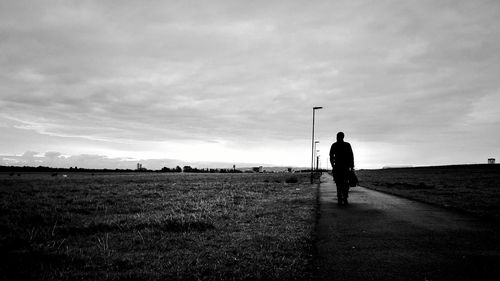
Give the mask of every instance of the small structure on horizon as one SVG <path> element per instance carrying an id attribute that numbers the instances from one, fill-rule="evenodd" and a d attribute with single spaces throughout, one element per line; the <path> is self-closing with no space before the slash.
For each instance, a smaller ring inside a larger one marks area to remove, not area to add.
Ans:
<path id="1" fill-rule="evenodd" d="M 144 169 L 141 163 L 137 163 L 137 170 L 139 171 L 146 170 L 145 167 Z"/>
<path id="2" fill-rule="evenodd" d="M 488 160 L 488 164 L 495 164 L 495 158 L 489 158 Z"/>
<path id="3" fill-rule="evenodd" d="M 252 170 L 253 172 L 262 173 L 263 173 L 263 166 L 258 166 L 260 167 L 253 167 Z"/>

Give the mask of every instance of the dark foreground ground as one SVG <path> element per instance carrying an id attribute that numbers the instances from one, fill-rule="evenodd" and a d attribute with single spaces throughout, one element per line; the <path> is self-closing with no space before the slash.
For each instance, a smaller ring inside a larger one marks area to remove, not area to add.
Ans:
<path id="1" fill-rule="evenodd" d="M 350 206 L 339 206 L 336 202 L 336 189 L 331 177 L 324 175 L 320 190 L 321 200 L 320 215 L 317 227 L 318 245 L 317 280 L 484 280 L 500 280 L 500 228 L 491 221 L 478 220 L 477 217 L 431 205 L 417 202 L 359 187 L 353 188 L 350 193 Z"/>
<path id="2" fill-rule="evenodd" d="M 313 267 L 313 241 L 316 210 L 316 189 L 312 188 L 307 174 L 135 174 L 69 174 L 65 177 L 61 174 L 54 177 L 49 174 L 0 175 L 0 280 L 299 280 L 310 279 Z"/>
<path id="3" fill-rule="evenodd" d="M 351 206 L 339 207 L 335 202 L 335 186 L 326 175 L 321 188 L 321 211 L 317 220 L 317 185 L 310 185 L 308 174 L 85 174 L 70 174 L 53 177 L 49 174 L 0 175 L 0 280 L 307 280 L 315 278 L 319 280 L 498 280 L 500 267 L 499 194 L 500 172 L 497 166 L 475 165 L 471 166 L 372 170 L 357 171 L 361 185 L 425 202 L 429 205 L 357 187 L 351 190 Z"/>

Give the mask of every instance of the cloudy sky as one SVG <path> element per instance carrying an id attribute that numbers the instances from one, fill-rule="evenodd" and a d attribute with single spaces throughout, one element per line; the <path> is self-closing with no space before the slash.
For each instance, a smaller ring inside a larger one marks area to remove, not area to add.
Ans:
<path id="1" fill-rule="evenodd" d="M 479 0 L 358 1 L 354 0 L 301 1 L 43 1 L 0 0 L 0 165 L 15 165 L 39 163 L 55 166 L 121 167 L 145 159 L 170 159 L 303 166 L 310 166 L 312 106 L 324 106 L 316 115 L 316 129 L 322 163 L 326 165 L 328 150 L 339 130 L 353 146 L 357 168 L 374 168 L 390 165 L 432 165 L 462 163 L 485 163 L 488 157 L 500 158 L 500 2 Z"/>

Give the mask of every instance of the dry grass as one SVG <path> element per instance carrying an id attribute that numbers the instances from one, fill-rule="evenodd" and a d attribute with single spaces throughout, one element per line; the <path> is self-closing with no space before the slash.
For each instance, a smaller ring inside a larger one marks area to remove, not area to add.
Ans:
<path id="1" fill-rule="evenodd" d="M 53 177 L 49 174 L 34 174 L 18 177 L 0 176 L 0 280 L 199 280 L 290 280 L 309 279 L 311 275 L 316 190 L 308 184 L 308 175 L 259 174 L 123 174 L 110 175 L 69 174 L 67 178 Z"/>
<path id="2" fill-rule="evenodd" d="M 374 189 L 446 207 L 467 212 L 483 218 L 491 219 L 500 224 L 500 165 L 464 165 L 460 166 L 425 167 L 413 168 L 402 168 L 375 170 L 361 170 L 357 172 L 360 181 L 360 185 Z"/>

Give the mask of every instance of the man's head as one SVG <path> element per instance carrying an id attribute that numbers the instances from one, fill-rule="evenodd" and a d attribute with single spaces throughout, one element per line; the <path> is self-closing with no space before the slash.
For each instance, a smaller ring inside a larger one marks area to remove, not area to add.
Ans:
<path id="1" fill-rule="evenodd" d="M 344 138 L 344 133 L 342 132 L 338 132 L 336 138 L 337 136 L 337 141 L 340 142 L 342 142 Z"/>

